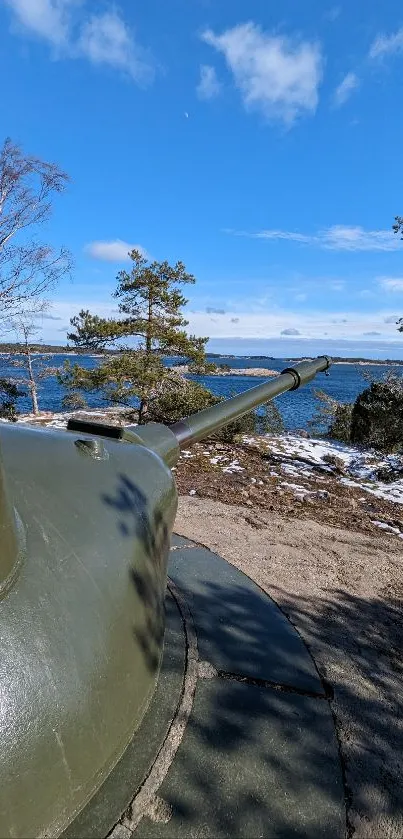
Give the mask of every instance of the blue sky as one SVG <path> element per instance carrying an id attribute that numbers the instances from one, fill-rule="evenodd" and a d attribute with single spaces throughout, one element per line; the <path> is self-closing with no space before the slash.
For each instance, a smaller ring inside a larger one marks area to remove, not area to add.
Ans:
<path id="1" fill-rule="evenodd" d="M 21 143 L 26 151 L 59 163 L 72 178 L 67 192 L 58 198 L 52 220 L 42 233 L 52 244 L 69 246 L 76 260 L 72 280 L 63 282 L 52 296 L 52 307 L 42 323 L 44 339 L 63 343 L 69 318 L 83 306 L 103 315 L 116 308 L 110 296 L 130 245 L 138 245 L 154 259 L 183 260 L 198 282 L 189 292 L 188 318 L 192 332 L 210 336 L 211 350 L 282 355 L 328 351 L 337 354 L 403 358 L 403 337 L 396 332 L 395 318 L 403 313 L 403 243 L 390 231 L 395 215 L 403 212 L 401 75 L 403 68 L 403 13 L 398 2 L 283 0 L 282 4 L 258 0 L 148 0 L 142 3 L 131 0 L 0 0 L 0 69 L 2 80 L 1 134 Z"/>

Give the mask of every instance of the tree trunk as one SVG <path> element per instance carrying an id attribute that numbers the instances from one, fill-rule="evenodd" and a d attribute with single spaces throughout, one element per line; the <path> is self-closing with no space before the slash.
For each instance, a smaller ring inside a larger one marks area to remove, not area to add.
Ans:
<path id="1" fill-rule="evenodd" d="M 153 315 L 153 299 L 150 291 L 148 301 L 148 316 L 147 320 L 148 322 L 147 326 L 146 339 L 146 352 L 148 356 L 151 354 L 152 348 L 152 330 L 151 330 Z"/>
<path id="2" fill-rule="evenodd" d="M 27 358 L 29 377 L 29 385 L 32 404 L 32 408 L 34 415 L 38 415 L 39 411 L 37 395 L 37 388 L 33 372 L 31 354 L 29 348 L 27 348 Z"/>
<path id="3" fill-rule="evenodd" d="M 141 400 L 138 413 L 138 422 L 140 425 L 145 423 L 145 417 L 147 413 L 148 409 L 148 402 L 145 400 Z"/>

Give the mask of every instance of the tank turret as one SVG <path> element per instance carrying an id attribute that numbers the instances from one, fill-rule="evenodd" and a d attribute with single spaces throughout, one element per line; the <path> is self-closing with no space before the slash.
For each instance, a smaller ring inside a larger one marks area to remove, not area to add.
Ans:
<path id="1" fill-rule="evenodd" d="M 67 432 L 5 423 L 0 424 L 0 615 L 1 637 L 0 676 L 0 835 L 5 839 L 60 835 L 98 790 L 124 752 L 145 713 L 157 683 L 163 646 L 167 559 L 177 506 L 177 493 L 171 468 L 179 458 L 180 449 L 220 429 L 227 423 L 284 392 L 304 385 L 331 365 L 327 356 L 291 366 L 269 381 L 170 426 L 156 424 L 119 428 L 70 419 Z"/>

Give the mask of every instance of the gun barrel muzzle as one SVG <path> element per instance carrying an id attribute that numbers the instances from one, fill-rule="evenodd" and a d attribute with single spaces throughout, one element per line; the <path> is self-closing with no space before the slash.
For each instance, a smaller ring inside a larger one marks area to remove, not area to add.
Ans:
<path id="1" fill-rule="evenodd" d="M 314 379 L 317 373 L 326 371 L 331 365 L 332 361 L 328 356 L 321 356 L 311 361 L 304 361 L 285 369 L 277 376 L 230 399 L 194 414 L 169 426 L 176 438 L 180 449 L 217 431 L 227 424 L 287 391 L 296 389 Z"/>

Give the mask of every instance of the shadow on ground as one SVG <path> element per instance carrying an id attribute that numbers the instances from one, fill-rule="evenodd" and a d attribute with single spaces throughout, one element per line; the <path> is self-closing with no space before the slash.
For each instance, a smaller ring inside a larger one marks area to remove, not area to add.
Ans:
<path id="1" fill-rule="evenodd" d="M 333 723 L 323 689 L 307 653 L 284 626 L 266 596 L 252 583 L 245 594 L 245 579 L 236 570 L 204 549 L 178 547 L 177 556 L 192 574 L 198 550 L 199 579 L 185 594 L 196 624 L 200 657 L 216 669 L 201 671 L 212 678 L 200 678 L 186 735 L 159 793 L 173 806 L 173 817 L 167 825 L 144 818 L 135 836 L 269 836 L 287 837 L 342 836 L 344 832 L 344 795 Z M 271 586 L 273 596 L 307 642 L 323 678 L 335 690 L 332 703 L 341 749 L 348 813 L 348 834 L 362 837 L 403 836 L 403 788 L 402 783 L 403 721 L 402 661 L 403 621 L 400 592 L 385 589 L 377 600 L 352 596 L 341 589 L 329 590 L 325 600 L 294 596 Z M 161 558 L 167 548 L 168 536 L 162 513 L 149 512 L 147 499 L 131 480 L 123 476 L 115 497 L 103 501 L 117 511 L 117 528 L 122 538 L 136 538 L 142 546 L 147 563 L 131 571 L 131 581 L 145 606 L 146 621 L 141 642 L 148 668 L 154 669 L 161 638 L 161 615 L 158 589 L 161 578 Z"/>
<path id="2" fill-rule="evenodd" d="M 334 693 L 333 709 L 340 741 L 347 791 L 348 813 L 348 831 L 350 835 L 377 838 L 383 836 L 400 838 L 403 834 L 403 635 L 402 586 L 401 591 L 386 587 L 378 598 L 364 598 L 351 595 L 340 589 L 329 590 L 327 597 L 319 602 L 310 598 L 292 597 L 280 589 L 271 588 L 273 595 L 308 643 L 322 674 L 333 685 Z"/>
<path id="3" fill-rule="evenodd" d="M 144 818 L 135 832 L 135 837 L 256 837 L 343 837 L 345 830 L 344 792 L 336 737 L 329 705 L 312 661 L 300 639 L 269 598 L 254 584 L 210 552 L 198 548 L 177 550 L 172 554 L 169 574 L 184 593 L 195 623 L 202 666 L 192 713 L 183 739 L 171 768 L 158 793 L 172 808 L 172 817 L 167 824 Z"/>

